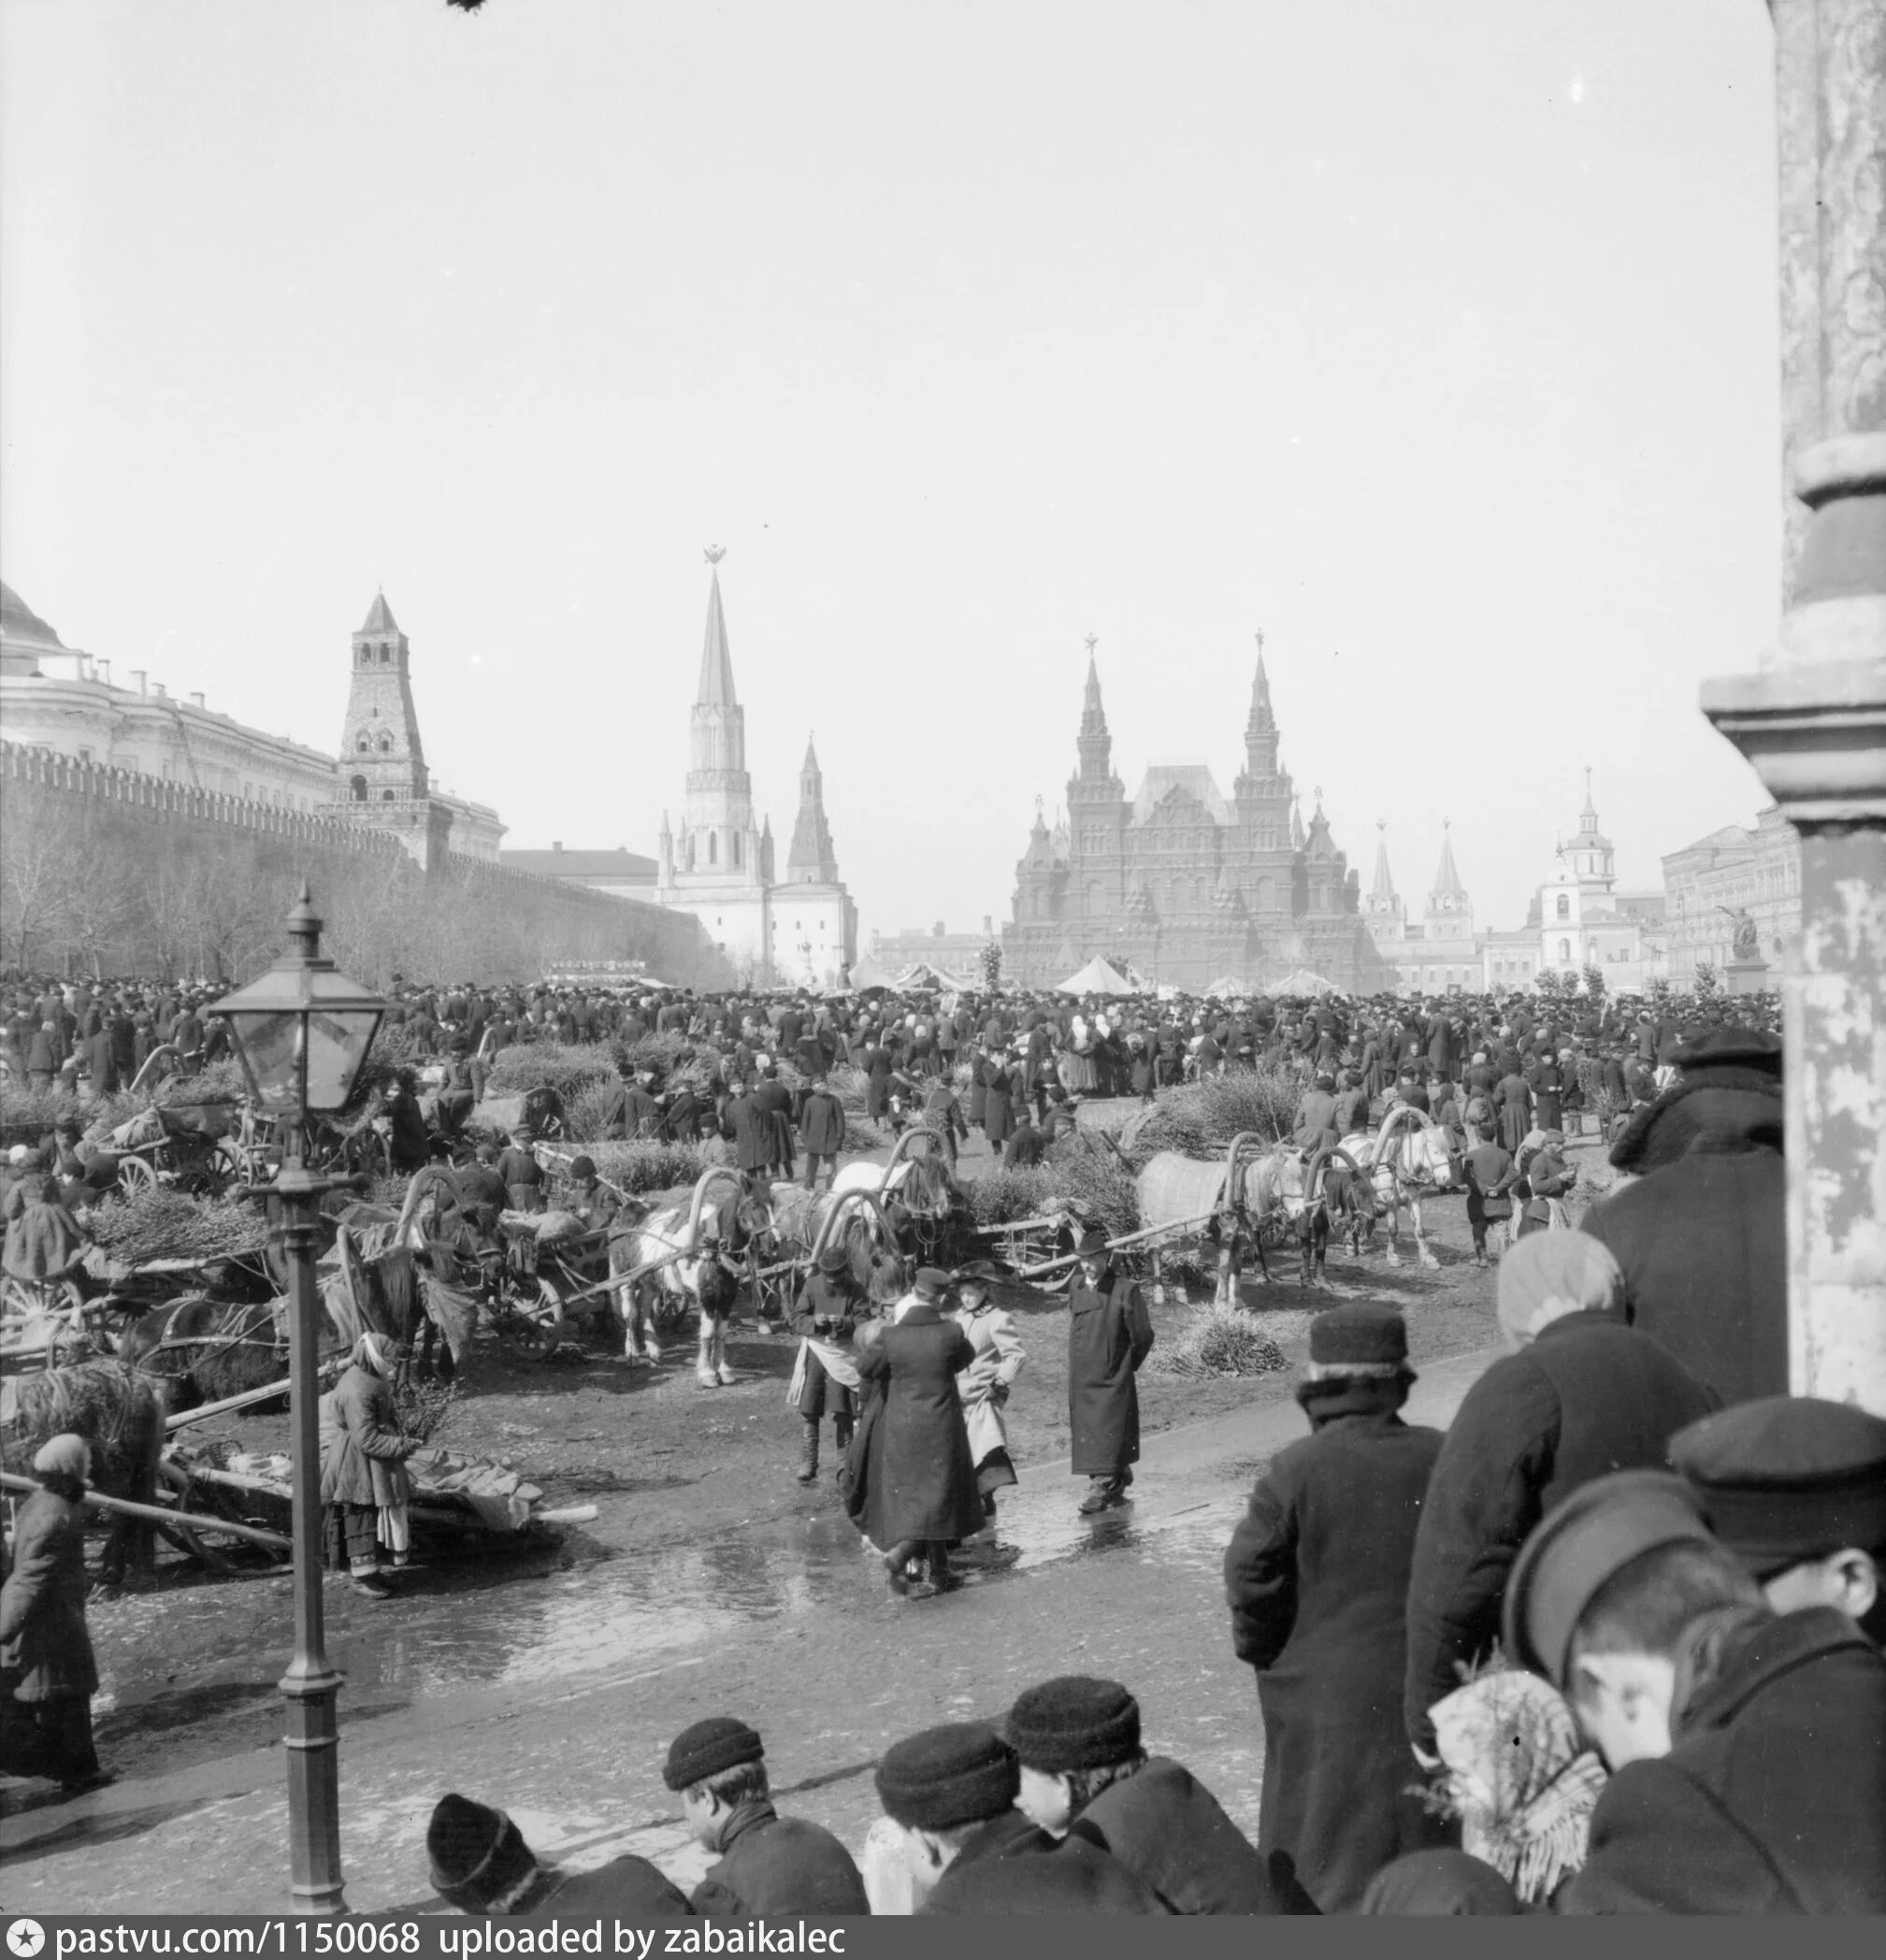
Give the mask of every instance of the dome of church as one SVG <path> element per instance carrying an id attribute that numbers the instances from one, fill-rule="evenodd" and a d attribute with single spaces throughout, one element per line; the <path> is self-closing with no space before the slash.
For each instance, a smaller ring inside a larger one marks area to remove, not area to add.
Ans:
<path id="1" fill-rule="evenodd" d="M 54 629 L 33 612 L 11 587 L 0 582 L 0 636 L 51 652 L 66 652 Z"/>

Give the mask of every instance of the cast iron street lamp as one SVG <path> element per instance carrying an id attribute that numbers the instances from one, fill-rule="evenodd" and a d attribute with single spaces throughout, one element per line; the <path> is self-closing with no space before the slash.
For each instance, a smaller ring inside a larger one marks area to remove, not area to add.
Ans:
<path id="1" fill-rule="evenodd" d="M 282 1167 L 270 1190 L 281 1202 L 280 1237 L 290 1275 L 290 1376 L 295 1653 L 280 1688 L 288 1704 L 287 1758 L 293 1903 L 303 1913 L 336 1913 L 344 1910 L 338 1829 L 337 1694 L 341 1679 L 325 1656 L 322 1587 L 317 1355 L 319 1325 L 314 1259 L 319 1201 L 336 1183 L 312 1175 L 305 1161 L 309 1114 L 343 1109 L 353 1094 L 387 1002 L 339 974 L 319 953 L 321 925 L 306 886 L 287 922 L 290 948 L 263 977 L 217 1003 L 258 1105 L 278 1117 L 283 1143 Z"/>

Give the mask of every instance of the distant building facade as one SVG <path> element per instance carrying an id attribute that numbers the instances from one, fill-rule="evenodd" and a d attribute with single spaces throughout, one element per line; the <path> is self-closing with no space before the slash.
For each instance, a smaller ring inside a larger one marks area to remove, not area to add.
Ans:
<path id="1" fill-rule="evenodd" d="M 1025 987 L 1053 986 L 1097 955 L 1123 970 L 1129 963 L 1151 983 L 1202 991 L 1222 978 L 1254 986 L 1304 967 L 1350 990 L 1372 991 L 1391 982 L 1360 908 L 1359 880 L 1335 843 L 1319 800 L 1305 829 L 1289 774 L 1283 767 L 1260 643 L 1245 740 L 1245 763 L 1227 800 L 1203 764 L 1151 766 L 1130 800 L 1114 769 L 1092 641 L 1077 743 L 1078 768 L 1067 785 L 1066 821 L 1050 833 L 1041 810 L 1016 872 L 1012 920 L 1003 927 L 1004 977 Z"/>
<path id="2" fill-rule="evenodd" d="M 409 646 L 382 595 L 353 641 L 350 696 L 340 759 L 207 709 L 200 693 L 179 700 L 143 670 L 129 670 L 130 687 L 114 684 L 111 661 L 71 648 L 9 588 L 0 584 L 0 739 L 100 768 L 174 783 L 186 789 L 303 814 L 339 816 L 393 832 L 423 865 L 447 851 L 495 863 L 503 829 L 496 811 L 431 788 L 410 690 Z"/>
<path id="3" fill-rule="evenodd" d="M 1772 804 L 1758 814 L 1753 829 L 1729 825 L 1663 858 L 1669 947 L 1669 973 L 1674 985 L 1693 986 L 1698 963 L 1707 960 L 1720 974 L 1733 959 L 1737 914 L 1746 911 L 1756 926 L 1760 955 L 1777 972 L 1798 944 L 1802 925 L 1800 835 Z"/>
<path id="4" fill-rule="evenodd" d="M 981 976 L 984 952 L 996 937 L 992 916 L 985 915 L 980 932 L 948 932 L 942 921 L 929 928 L 905 927 L 895 932 L 871 931 L 866 956 L 881 967 L 896 973 L 921 962 L 948 973 L 969 973 Z"/>
<path id="5" fill-rule="evenodd" d="M 1558 846 L 1554 870 L 1537 891 L 1529 923 L 1537 926 L 1540 972 L 1576 979 L 1587 967 L 1596 966 L 1605 975 L 1608 992 L 1641 992 L 1651 978 L 1663 977 L 1666 970 L 1663 930 L 1664 896 L 1662 890 L 1637 891 L 1617 889 L 1614 845 L 1601 830 L 1591 795 L 1588 772 L 1587 795 L 1577 832 Z"/>

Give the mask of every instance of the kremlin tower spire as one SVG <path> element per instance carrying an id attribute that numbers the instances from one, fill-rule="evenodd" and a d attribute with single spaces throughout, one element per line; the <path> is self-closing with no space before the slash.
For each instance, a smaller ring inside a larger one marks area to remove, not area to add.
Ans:
<path id="1" fill-rule="evenodd" d="M 1097 638 L 1090 634 L 1086 641 L 1089 660 L 1077 741 L 1079 771 L 1069 785 L 1069 802 L 1118 801 L 1124 798 L 1124 785 L 1113 775 L 1111 766 L 1111 739 L 1104 713 L 1095 655 Z"/>
<path id="2" fill-rule="evenodd" d="M 800 802 L 787 858 L 786 883 L 790 885 L 815 884 L 836 885 L 839 881 L 834 843 L 822 801 L 822 775 L 811 735 L 800 773 Z"/>

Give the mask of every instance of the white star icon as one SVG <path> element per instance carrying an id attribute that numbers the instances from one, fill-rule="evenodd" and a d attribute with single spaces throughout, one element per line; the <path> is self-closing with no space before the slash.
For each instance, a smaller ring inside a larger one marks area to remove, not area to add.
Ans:
<path id="1" fill-rule="evenodd" d="M 9 1952 L 20 1960 L 33 1960 L 46 1946 L 46 1935 L 43 1927 L 36 1919 L 22 1918 L 14 1922 L 7 1929 L 7 1941 Z"/>

